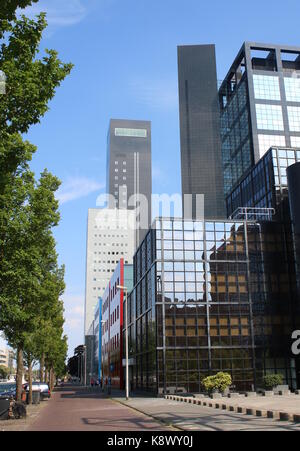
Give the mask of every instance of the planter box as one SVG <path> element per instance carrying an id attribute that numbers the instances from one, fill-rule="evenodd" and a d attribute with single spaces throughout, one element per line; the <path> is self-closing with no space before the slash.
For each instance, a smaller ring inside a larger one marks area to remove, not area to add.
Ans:
<path id="1" fill-rule="evenodd" d="M 8 420 L 9 416 L 10 399 L 0 399 L 0 420 Z"/>
<path id="2" fill-rule="evenodd" d="M 274 391 L 271 391 L 265 390 L 263 394 L 263 396 L 268 397 L 274 396 Z"/>
<path id="3" fill-rule="evenodd" d="M 283 396 L 289 396 L 291 394 L 290 390 L 279 390 L 278 395 Z"/>
<path id="4" fill-rule="evenodd" d="M 212 393 L 210 396 L 210 398 L 214 399 L 218 399 L 222 398 L 222 394 L 220 393 Z"/>
<path id="5" fill-rule="evenodd" d="M 228 396 L 228 398 L 239 398 L 240 396 L 240 394 L 238 393 L 230 393 L 226 396 Z"/>
<path id="6" fill-rule="evenodd" d="M 257 393 L 255 392 L 246 392 L 245 396 L 248 397 L 256 397 L 257 395 Z"/>

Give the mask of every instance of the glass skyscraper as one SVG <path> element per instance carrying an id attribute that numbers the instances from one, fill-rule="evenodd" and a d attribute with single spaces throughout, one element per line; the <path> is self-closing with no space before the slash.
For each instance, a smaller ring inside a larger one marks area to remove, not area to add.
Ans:
<path id="1" fill-rule="evenodd" d="M 181 163 L 182 195 L 193 195 L 193 210 L 191 216 L 198 219 L 196 208 L 196 195 L 204 195 L 204 218 L 223 218 L 225 213 L 223 179 L 220 134 L 220 126 L 215 49 L 215 45 L 196 45 L 194 46 L 178 46 L 179 107 L 180 121 Z"/>
<path id="2" fill-rule="evenodd" d="M 159 394 L 174 392 L 198 392 L 202 390 L 201 380 L 208 375 L 221 371 L 230 372 L 236 390 L 245 391 L 262 386 L 263 376 L 268 373 L 280 373 L 291 387 L 297 388 L 297 370 L 300 362 L 291 353 L 291 335 L 299 318 L 295 294 L 296 282 L 293 252 L 288 252 L 286 242 L 292 250 L 292 236 L 284 236 L 285 231 L 279 223 L 268 221 L 261 223 L 254 221 L 187 221 L 180 219 L 158 218 L 154 223 L 134 257 L 134 288 L 128 299 L 129 337 L 130 357 L 134 359 L 133 389 L 147 390 Z"/>
<path id="3" fill-rule="evenodd" d="M 227 197 L 226 202 L 227 212 L 228 216 L 236 216 L 241 208 L 254 208 L 254 215 L 261 214 L 258 209 L 262 209 L 267 208 L 274 209 L 274 219 L 290 222 L 288 195 L 288 191 L 287 168 L 295 163 L 300 161 L 300 148 L 280 148 L 272 147 L 259 161 L 254 167 L 249 170 Z"/>
<path id="4" fill-rule="evenodd" d="M 269 45 L 249 42 L 245 42 L 232 65 L 219 90 L 219 100 L 221 112 L 221 130 L 222 152 L 224 175 L 225 195 L 228 195 L 248 169 L 259 161 L 271 146 L 278 147 L 300 147 L 300 47 Z"/>

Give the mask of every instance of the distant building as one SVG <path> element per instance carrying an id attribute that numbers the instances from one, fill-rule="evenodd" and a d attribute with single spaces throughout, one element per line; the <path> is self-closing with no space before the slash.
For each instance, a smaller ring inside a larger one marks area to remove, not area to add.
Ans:
<path id="1" fill-rule="evenodd" d="M 124 294 L 123 290 L 118 289 L 118 286 L 122 286 L 127 287 L 129 293 L 133 285 L 133 265 L 124 264 L 124 260 L 121 259 L 115 270 L 103 295 L 102 300 L 102 324 L 101 329 L 102 333 L 102 337 L 101 361 L 101 373 L 103 381 L 111 377 L 112 387 L 123 389 L 125 385 L 123 366 L 124 345 L 123 340 L 123 328 L 124 324 L 123 315 L 123 308 Z"/>
<path id="2" fill-rule="evenodd" d="M 113 273 L 117 264 L 122 258 L 126 265 L 132 263 L 133 256 L 135 248 L 135 215 L 133 211 L 129 210 L 122 210 L 102 209 L 89 209 L 88 216 L 87 248 L 86 265 L 86 283 L 84 325 L 85 336 L 87 334 L 90 326 L 94 318 L 94 313 L 98 303 L 98 299 L 102 296 Z"/>
<path id="3" fill-rule="evenodd" d="M 142 220 L 141 224 L 137 226 L 136 235 L 136 244 L 138 245 L 145 235 L 152 220 L 151 213 L 152 177 L 151 146 L 151 122 L 138 120 L 125 120 L 111 119 L 109 128 L 107 152 L 107 191 L 114 199 L 113 204 L 109 204 L 110 208 L 126 209 L 133 210 L 141 204 L 142 211 L 137 216 L 137 220 Z M 140 200 L 138 196 L 143 196 Z M 136 199 L 132 198 L 136 195 Z M 146 204 L 142 202 L 145 200 Z"/>
<path id="4" fill-rule="evenodd" d="M 300 47 L 274 45 L 251 42 L 245 42 L 233 63 L 219 90 L 219 99 L 221 114 L 221 133 L 224 174 L 225 195 L 229 194 L 249 169 L 257 163 L 271 147 L 300 147 Z"/>
<path id="5" fill-rule="evenodd" d="M 180 119 L 181 165 L 182 191 L 183 201 L 185 195 L 193 195 L 193 210 L 191 216 L 195 219 L 202 219 L 196 216 L 196 200 L 195 195 L 204 195 L 204 215 L 206 219 L 224 217 L 225 211 L 223 177 L 220 134 L 220 113 L 218 101 L 218 94 L 215 49 L 215 45 L 178 46 L 179 105 Z"/>
<path id="6" fill-rule="evenodd" d="M 4 349 L 0 349 L 0 365 L 4 366 L 10 369 L 13 369 L 14 356 L 14 352 L 10 349 L 6 348 Z"/>

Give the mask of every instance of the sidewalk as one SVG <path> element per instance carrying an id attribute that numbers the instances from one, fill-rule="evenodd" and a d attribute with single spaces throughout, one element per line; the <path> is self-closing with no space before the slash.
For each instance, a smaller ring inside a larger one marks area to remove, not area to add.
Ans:
<path id="1" fill-rule="evenodd" d="M 0 432 L 4 432 L 23 431 L 27 430 L 30 426 L 46 407 L 51 400 L 46 400 L 37 405 L 26 406 L 27 410 L 27 415 L 26 419 L 13 420 L 8 420 L 0 421 Z"/>
<path id="2" fill-rule="evenodd" d="M 142 413 L 137 412 L 111 399 L 104 395 L 96 389 L 70 386 L 61 388 L 54 392 L 53 397 L 49 403 L 48 408 L 43 411 L 30 425 L 26 430 L 31 431 L 137 431 L 167 431 L 174 430 L 165 425 Z"/>
<path id="3" fill-rule="evenodd" d="M 238 397 L 234 398 L 223 397 L 218 399 L 212 399 L 208 397 L 195 397 L 195 398 L 172 395 L 167 395 L 166 398 L 180 402 L 199 402 L 200 405 L 209 406 L 211 403 L 211 407 L 217 405 L 225 410 L 230 410 L 230 406 L 235 409 L 230 411 L 237 411 L 238 406 L 242 413 L 246 413 L 246 410 L 252 410 L 255 416 L 257 410 L 259 412 L 258 416 L 267 416 L 267 412 L 271 416 L 273 411 L 273 418 L 279 419 L 280 414 L 284 414 L 292 420 L 297 416 L 297 422 L 300 422 L 300 395 L 290 394 L 291 395 L 282 396 L 276 395 L 269 397 L 262 396 L 246 397 L 240 394 Z"/>
<path id="4" fill-rule="evenodd" d="M 253 416 L 245 415 L 204 406 L 196 405 L 184 402 L 179 402 L 162 398 L 132 398 L 127 401 L 122 398 L 116 399 L 123 405 L 130 407 L 170 426 L 171 425 L 179 429 L 186 431 L 259 431 L 300 431 L 300 426 L 290 422 L 282 422 L 264 418 L 258 418 Z"/>

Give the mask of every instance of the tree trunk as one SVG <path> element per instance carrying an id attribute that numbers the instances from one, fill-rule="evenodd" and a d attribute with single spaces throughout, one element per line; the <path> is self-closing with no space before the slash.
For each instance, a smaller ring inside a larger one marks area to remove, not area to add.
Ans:
<path id="1" fill-rule="evenodd" d="M 45 383 L 48 383 L 49 382 L 48 369 L 49 368 L 45 367 L 44 380 Z"/>
<path id="2" fill-rule="evenodd" d="M 30 356 L 28 358 L 28 379 L 29 387 L 28 400 L 28 404 L 32 404 L 32 360 Z"/>
<path id="3" fill-rule="evenodd" d="M 18 346 L 17 351 L 17 364 L 16 383 L 16 399 L 19 403 L 21 401 L 22 391 L 23 371 L 23 351 L 22 346 Z"/>
<path id="4" fill-rule="evenodd" d="M 45 382 L 44 377 L 44 369 L 45 361 L 45 357 L 44 352 L 41 357 L 40 364 L 40 382 Z"/>
<path id="5" fill-rule="evenodd" d="M 49 387 L 51 392 L 53 391 L 54 387 L 54 372 L 52 366 L 50 369 L 50 387 Z"/>

